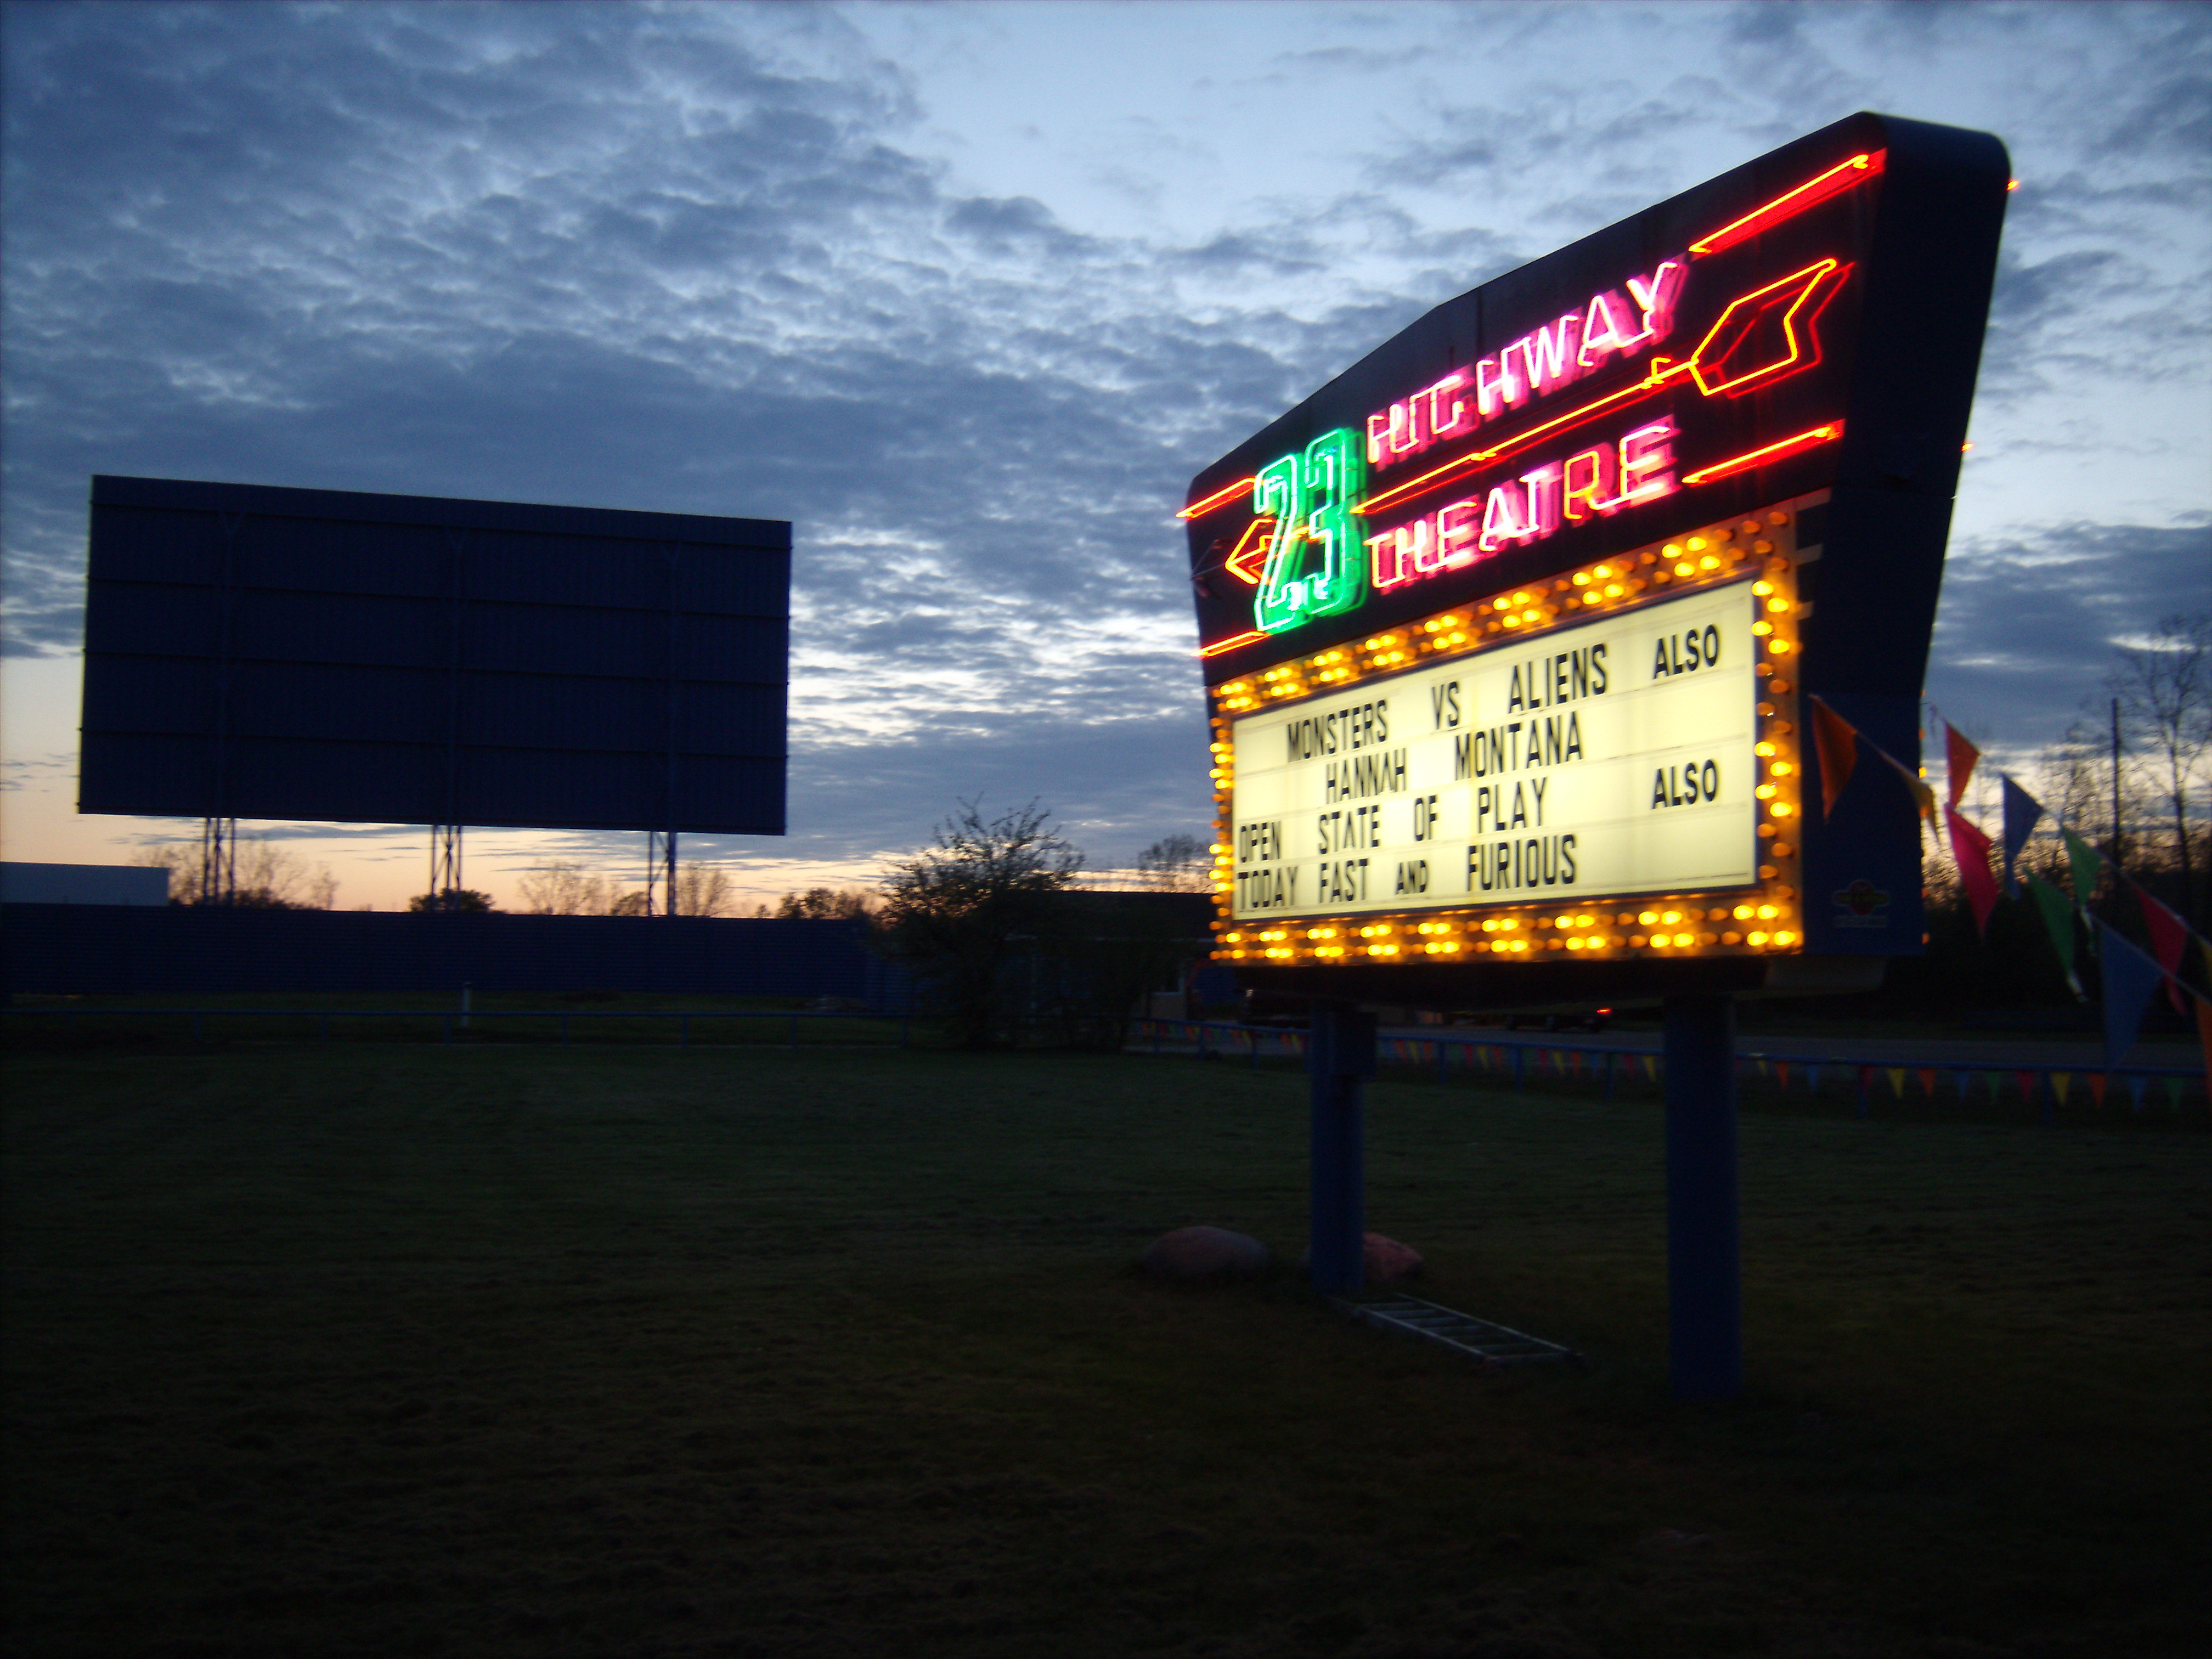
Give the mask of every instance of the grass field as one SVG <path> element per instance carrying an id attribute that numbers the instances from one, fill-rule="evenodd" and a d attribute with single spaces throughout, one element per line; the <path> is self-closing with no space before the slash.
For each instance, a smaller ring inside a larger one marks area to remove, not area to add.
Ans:
<path id="1" fill-rule="evenodd" d="M 1434 1298 L 1577 1346 L 1588 1365 L 1494 1374 L 1342 1321 L 1285 1275 L 1233 1288 L 1163 1288 L 1127 1271 L 1151 1237 L 1193 1220 L 1239 1227 L 1295 1260 L 1304 1229 L 1304 1079 L 1183 1059 L 837 1048 L 350 1044 L 15 1053 L 4 1139 L 8 1650 L 14 1656 L 418 1655 L 1445 1655 L 2136 1656 L 2199 1652 L 2212 1611 L 2203 1571 L 2212 1532 L 2212 1136 L 2195 1131 L 1873 1121 L 1752 1111 L 1742 1132 L 1748 1397 L 1729 1407 L 1678 1407 L 1665 1398 L 1659 1112 L 1650 1102 L 1388 1081 L 1370 1092 L 1369 1222 L 1427 1253 Z"/>

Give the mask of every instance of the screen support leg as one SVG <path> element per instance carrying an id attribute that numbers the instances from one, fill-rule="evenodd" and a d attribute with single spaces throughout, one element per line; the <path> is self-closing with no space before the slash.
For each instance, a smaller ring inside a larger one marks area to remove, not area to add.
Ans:
<path id="1" fill-rule="evenodd" d="M 211 817 L 203 820 L 202 850 L 198 902 L 206 905 L 228 905 L 235 901 L 235 842 L 238 825 L 235 818 Z"/>
<path id="2" fill-rule="evenodd" d="M 1363 1081 L 1376 1073 L 1376 1018 L 1342 1006 L 1316 1001 L 1312 1012 L 1308 1052 L 1311 1091 L 1310 1264 L 1314 1288 L 1326 1294 L 1348 1295 L 1358 1292 L 1363 1282 L 1364 1222 Z"/>
<path id="3" fill-rule="evenodd" d="M 434 908 L 442 908 L 463 886 L 463 827 L 457 824 L 438 824 L 431 826 L 429 891 Z"/>
<path id="4" fill-rule="evenodd" d="M 1686 1400 L 1733 1398 L 1741 1390 L 1740 1243 L 1733 1000 L 1726 994 L 1670 996 L 1664 1006 L 1665 1091 L 1670 1384 L 1675 1397 Z"/>

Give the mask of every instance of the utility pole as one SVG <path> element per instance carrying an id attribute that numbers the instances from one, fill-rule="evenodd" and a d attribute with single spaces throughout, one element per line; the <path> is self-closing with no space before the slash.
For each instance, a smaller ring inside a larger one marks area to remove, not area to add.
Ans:
<path id="1" fill-rule="evenodd" d="M 2111 856 L 2116 871 L 2121 867 L 2124 843 L 2121 808 L 2121 778 L 2122 749 L 2118 698 L 2113 698 L 2111 703 L 2111 727 L 2112 788 L 2112 836 Z"/>

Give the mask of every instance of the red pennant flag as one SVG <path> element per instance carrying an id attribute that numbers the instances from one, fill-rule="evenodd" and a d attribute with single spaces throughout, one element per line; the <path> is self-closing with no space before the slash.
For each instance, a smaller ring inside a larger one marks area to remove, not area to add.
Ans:
<path id="1" fill-rule="evenodd" d="M 1924 1091 L 1931 1100 L 1935 1097 L 1936 1091 L 1936 1070 L 1931 1066 L 1918 1069 L 1918 1075 L 1923 1084 Z"/>
<path id="2" fill-rule="evenodd" d="M 1947 813 L 1954 853 L 1965 894 L 1977 921 L 1978 930 L 1985 939 L 1987 921 L 1998 897 L 1998 885 L 1990 866 L 1991 841 L 1984 832 L 1952 810 Z"/>
<path id="3" fill-rule="evenodd" d="M 1856 730 L 1826 705 L 1823 700 L 1815 696 L 1810 699 L 1816 750 L 1820 769 L 1824 819 L 1831 811 L 1855 769 L 1856 757 Z"/>
<path id="4" fill-rule="evenodd" d="M 2037 1075 L 2034 1072 L 2022 1070 L 2014 1074 L 2021 1087 L 2024 1102 L 2032 1103 L 2035 1098 Z"/>
<path id="5" fill-rule="evenodd" d="M 2187 1013 L 2179 981 L 2175 978 L 2190 932 L 2185 923 L 2170 909 L 2135 884 L 2130 883 L 2138 899 L 2155 957 L 2168 975 L 2166 984 L 2167 994 L 2177 1012 Z"/>
<path id="6" fill-rule="evenodd" d="M 2086 1075 L 2094 1106 L 2101 1110 L 2108 1079 L 2106 1074 L 2100 1073 L 2091 1073 Z"/>
<path id="7" fill-rule="evenodd" d="M 1948 805 L 1954 811 L 1958 807 L 1979 757 L 1979 750 L 1953 726 L 1946 721 Z"/>
<path id="8" fill-rule="evenodd" d="M 1786 1091 L 1789 1079 L 1789 1063 L 1785 1060 L 1777 1060 L 1776 1068 L 1779 1086 Z"/>

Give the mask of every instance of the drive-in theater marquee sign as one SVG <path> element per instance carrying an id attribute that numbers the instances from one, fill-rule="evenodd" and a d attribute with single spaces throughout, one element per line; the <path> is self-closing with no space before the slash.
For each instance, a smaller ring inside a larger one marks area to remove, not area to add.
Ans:
<path id="1" fill-rule="evenodd" d="M 1917 755 L 1916 714 L 2009 181 L 2003 147 L 1988 135 L 1861 113 L 1444 303 L 1195 477 L 1185 509 L 1212 714 L 1221 909 L 1217 953 L 1251 981 L 1407 1001 L 1572 994 L 1575 989 L 1813 988 L 1922 945 L 1917 838 L 1909 795 L 1861 781 L 1824 817 L 1808 716 L 1816 696 L 1894 755 Z"/>

